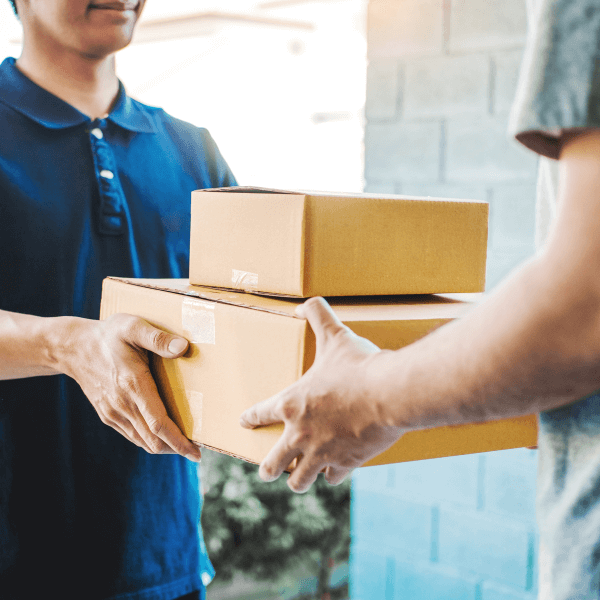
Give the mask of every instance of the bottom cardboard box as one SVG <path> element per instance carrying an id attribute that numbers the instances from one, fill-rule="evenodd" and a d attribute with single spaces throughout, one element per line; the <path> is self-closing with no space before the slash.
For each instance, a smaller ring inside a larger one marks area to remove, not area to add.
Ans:
<path id="1" fill-rule="evenodd" d="M 303 300 L 275 298 L 188 285 L 188 280 L 156 280 L 107 278 L 103 285 L 101 318 L 105 319 L 116 313 L 127 313 L 142 317 L 160 329 L 186 337 L 191 343 L 185 356 L 171 361 L 153 355 L 151 362 L 152 371 L 169 414 L 187 437 L 197 444 L 255 463 L 260 463 L 281 434 L 282 424 L 247 431 L 239 426 L 239 417 L 243 410 L 277 393 L 298 379 L 313 364 L 316 342 L 307 321 L 294 316 L 294 309 Z M 357 334 L 367 338 L 382 348 L 393 350 L 410 344 L 442 324 L 462 315 L 480 294 L 455 295 L 337 298 L 330 302 L 338 317 Z M 409 461 L 537 445 L 537 421 L 534 415 L 476 424 L 450 426 L 410 432 L 380 455 L 367 462 L 365 466 Z"/>

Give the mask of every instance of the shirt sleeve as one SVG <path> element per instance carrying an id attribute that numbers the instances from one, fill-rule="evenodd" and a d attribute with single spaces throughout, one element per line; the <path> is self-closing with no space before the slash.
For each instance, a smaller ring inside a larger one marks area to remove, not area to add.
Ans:
<path id="1" fill-rule="evenodd" d="M 558 159 L 563 131 L 567 130 L 600 127 L 600 2 L 596 0 L 538 0 L 531 3 L 533 12 L 516 94 L 509 123 L 509 133 L 531 150 L 549 158 Z"/>

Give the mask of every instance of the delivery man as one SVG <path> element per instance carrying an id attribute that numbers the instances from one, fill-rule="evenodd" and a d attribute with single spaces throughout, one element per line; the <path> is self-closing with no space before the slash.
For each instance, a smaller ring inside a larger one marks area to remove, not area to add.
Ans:
<path id="1" fill-rule="evenodd" d="M 422 340 L 397 351 L 383 351 L 344 328 L 323 299 L 309 299 L 298 311 L 308 319 L 317 337 L 317 353 L 314 365 L 296 384 L 244 413 L 241 423 L 248 428 L 275 422 L 285 422 L 284 434 L 259 467 L 264 480 L 275 480 L 295 457 L 302 457 L 287 482 L 293 491 L 306 491 L 323 468 L 330 484 L 340 483 L 350 471 L 393 444 L 403 433 L 417 429 L 539 413 L 538 517 L 540 528 L 540 598 L 544 600 L 588 600 L 600 598 L 600 394 L 600 287 L 600 3 L 596 0 L 535 0 L 529 2 L 531 27 L 510 127 L 517 139 L 541 156 L 538 199 L 539 231 L 547 238 L 539 253 L 523 265 L 465 318 L 444 326 Z M 557 214 L 551 227 L 547 216 Z"/>
<path id="2" fill-rule="evenodd" d="M 114 53 L 128 44 L 146 0 L 10 0 L 23 25 L 24 43 L 21 58 L 4 60 L 0 66 L 0 597 L 4 600 L 43 598 L 144 600 L 199 599 L 213 574 L 199 529 L 201 503 L 197 470 L 200 453 L 167 416 L 149 370 L 148 353 L 174 358 L 186 352 L 187 341 L 156 329 L 140 319 L 122 315 L 98 323 L 102 279 L 109 275 L 136 277 L 186 277 L 188 272 L 190 193 L 193 189 L 235 185 L 235 180 L 209 133 L 129 98 L 115 75 Z"/>

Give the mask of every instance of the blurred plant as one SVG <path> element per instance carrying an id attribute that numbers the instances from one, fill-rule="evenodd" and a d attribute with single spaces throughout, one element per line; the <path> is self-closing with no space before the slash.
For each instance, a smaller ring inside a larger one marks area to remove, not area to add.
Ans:
<path id="1" fill-rule="evenodd" d="M 302 561 L 318 579 L 317 598 L 328 598 L 331 571 L 335 564 L 348 560 L 349 538 L 350 482 L 332 488 L 321 476 L 308 492 L 302 495 L 294 494 L 287 486 L 285 473 L 277 482 L 265 483 L 259 479 L 257 466 L 221 454 L 203 452 L 202 478 L 205 497 L 202 518 L 203 531 L 210 557 L 221 581 L 230 580 L 235 572 L 239 572 L 261 579 L 276 579 L 286 570 L 296 568 Z"/>

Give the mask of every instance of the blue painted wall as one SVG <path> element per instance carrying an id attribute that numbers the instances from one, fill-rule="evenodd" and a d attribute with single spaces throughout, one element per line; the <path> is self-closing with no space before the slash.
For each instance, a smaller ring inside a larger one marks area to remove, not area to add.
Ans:
<path id="1" fill-rule="evenodd" d="M 351 600 L 449 600 L 533 600 L 536 596 L 536 532 L 534 508 L 536 461 L 536 450 L 519 449 L 498 452 L 358 469 L 353 478 L 351 569 Z"/>

